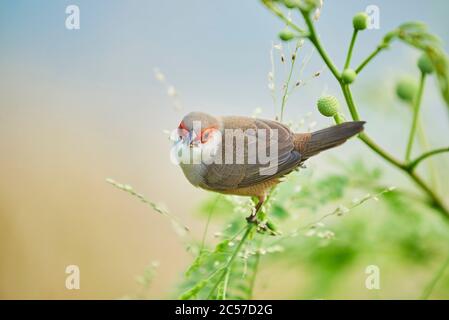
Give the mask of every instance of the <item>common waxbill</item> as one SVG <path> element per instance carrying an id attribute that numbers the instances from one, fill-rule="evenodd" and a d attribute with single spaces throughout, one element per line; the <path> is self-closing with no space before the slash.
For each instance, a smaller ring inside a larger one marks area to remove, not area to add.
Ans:
<path id="1" fill-rule="evenodd" d="M 337 146 L 345 142 L 349 138 L 361 132 L 365 122 L 361 121 L 347 122 L 310 133 L 294 133 L 285 125 L 277 121 L 237 116 L 216 117 L 202 112 L 191 112 L 184 117 L 176 132 L 176 140 L 173 150 L 177 156 L 184 154 L 184 161 L 178 161 L 186 177 L 192 185 L 208 190 L 225 194 L 257 197 L 259 201 L 253 213 L 248 219 L 253 220 L 270 190 L 279 183 L 281 178 L 296 169 L 309 158 L 323 151 Z"/>

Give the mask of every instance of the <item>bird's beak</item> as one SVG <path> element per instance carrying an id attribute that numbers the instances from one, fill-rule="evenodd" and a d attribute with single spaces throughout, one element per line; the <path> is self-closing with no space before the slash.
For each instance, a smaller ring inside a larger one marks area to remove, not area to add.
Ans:
<path id="1" fill-rule="evenodd" d="M 192 148 L 196 147 L 198 144 L 198 140 L 196 139 L 197 137 L 196 133 L 193 131 L 191 132 L 189 132 L 188 141 L 189 147 Z"/>

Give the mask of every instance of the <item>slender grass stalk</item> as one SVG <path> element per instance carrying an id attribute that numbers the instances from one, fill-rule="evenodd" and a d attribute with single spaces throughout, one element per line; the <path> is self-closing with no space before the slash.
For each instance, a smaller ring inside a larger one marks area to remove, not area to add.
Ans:
<path id="1" fill-rule="evenodd" d="M 432 293 L 435 287 L 438 282 L 443 276 L 445 272 L 445 271 L 449 265 L 449 257 L 448 257 L 436 274 L 432 280 L 426 287 L 421 297 L 422 300 L 427 300 L 430 296 Z"/>
<path id="2" fill-rule="evenodd" d="M 245 243 L 255 226 L 255 224 L 249 223 L 243 236 L 236 248 L 223 269 L 224 269 L 222 273 L 212 288 L 210 292 L 207 297 L 207 299 L 210 299 L 213 295 L 219 285 L 224 279 L 228 270 L 231 266 L 241 249 L 244 243 Z"/>
<path id="3" fill-rule="evenodd" d="M 205 241 L 208 231 L 209 225 L 210 225 L 211 217 L 219 200 L 221 195 L 218 195 L 215 200 L 209 212 L 208 217 L 205 228 L 203 232 L 200 250 L 199 253 L 200 254 L 202 253 L 204 249 Z"/>
<path id="4" fill-rule="evenodd" d="M 407 163 L 410 159 L 411 155 L 411 153 L 416 132 L 419 115 L 419 114 L 425 82 L 426 76 L 426 74 L 422 72 L 421 74 L 418 92 L 417 96 L 414 102 L 413 111 L 413 117 L 412 124 L 409 136 L 406 151 L 405 160 Z"/>
<path id="5" fill-rule="evenodd" d="M 358 31 L 357 29 L 354 29 L 351 40 L 347 55 L 347 57 L 345 62 L 344 69 L 347 69 L 350 65 L 351 60 L 352 56 L 352 54 L 355 42 L 357 37 Z"/>
<path id="6" fill-rule="evenodd" d="M 257 246 L 257 249 L 255 257 L 255 263 L 254 267 L 253 272 L 250 283 L 250 293 L 248 299 L 252 299 L 254 290 L 255 282 L 258 270 L 261 255 L 260 251 L 261 245 L 262 247 L 263 238 L 261 238 Z"/>
<path id="7" fill-rule="evenodd" d="M 286 81 L 284 85 L 284 92 L 282 98 L 281 106 L 280 121 L 281 122 L 283 121 L 283 117 L 286 103 L 288 99 L 289 89 L 292 76 L 295 64 L 297 57 L 296 57 L 299 46 L 299 41 L 296 45 L 294 52 L 292 55 L 291 64 L 288 76 Z"/>

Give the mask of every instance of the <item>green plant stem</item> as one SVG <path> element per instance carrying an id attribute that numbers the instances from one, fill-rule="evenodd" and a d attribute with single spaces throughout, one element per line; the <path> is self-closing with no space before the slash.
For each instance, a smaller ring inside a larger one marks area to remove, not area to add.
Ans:
<path id="1" fill-rule="evenodd" d="M 441 148 L 429 151 L 424 153 L 408 163 L 407 168 L 408 170 L 413 171 L 419 163 L 429 157 L 442 153 L 449 152 L 449 147 L 444 147 L 446 148 Z"/>
<path id="2" fill-rule="evenodd" d="M 358 137 L 371 149 L 376 153 L 387 161 L 395 166 L 400 169 L 404 169 L 405 167 L 401 162 L 386 151 L 382 148 L 369 137 L 366 133 L 362 132 L 363 133 L 360 133 Z"/>
<path id="3" fill-rule="evenodd" d="M 301 13 L 303 16 L 309 31 L 308 39 L 312 42 L 322 58 L 325 63 L 331 71 L 334 76 L 339 80 L 340 80 L 341 76 L 339 71 L 338 70 L 335 66 L 325 50 L 324 49 L 318 36 L 317 35 L 314 25 L 308 13 L 301 11 Z"/>
<path id="4" fill-rule="evenodd" d="M 340 81 L 340 85 L 344 96 L 348 106 L 352 119 L 358 121 L 360 120 L 360 116 L 359 115 L 355 104 L 353 99 L 351 91 L 348 85 L 341 82 Z"/>
<path id="5" fill-rule="evenodd" d="M 220 283 L 222 282 L 225 277 L 228 270 L 237 256 L 244 243 L 245 243 L 251 233 L 251 232 L 255 226 L 255 224 L 249 223 L 243 236 L 233 253 L 230 258 L 226 264 L 222 273 L 215 284 L 214 285 L 211 290 L 207 297 L 208 300 L 213 294 L 217 288 Z"/>
<path id="6" fill-rule="evenodd" d="M 410 176 L 410 177 L 427 195 L 430 199 L 431 204 L 440 212 L 447 221 L 449 221 L 449 210 L 430 187 L 423 181 L 421 177 L 411 170 L 403 163 L 395 158 L 386 151 L 381 148 L 365 133 L 360 133 L 359 138 L 376 153 L 390 163 Z M 349 87 L 343 84 L 340 73 L 333 63 L 332 61 L 323 47 L 314 27 L 313 23 L 308 13 L 300 10 L 307 26 L 309 32 L 307 36 L 319 53 L 323 60 L 340 84 L 347 104 L 353 120 L 359 120 L 360 118 Z M 361 65 L 357 68 L 356 72 L 360 72 L 385 46 L 380 45 L 376 49 L 368 58 L 363 61 Z M 283 15 L 278 8 L 274 6 L 272 2 L 268 0 L 262 0 L 266 7 L 271 11 L 282 18 Z M 296 25 L 291 22 L 289 23 L 295 30 Z"/>
<path id="7" fill-rule="evenodd" d="M 218 195 L 215 200 L 213 204 L 213 205 L 209 211 L 208 217 L 205 228 L 203 233 L 200 250 L 199 253 L 200 254 L 203 252 L 206 238 L 212 215 L 218 202 L 220 198 L 220 195 Z"/>
<path id="8" fill-rule="evenodd" d="M 354 29 L 351 40 L 347 55 L 346 61 L 344 67 L 344 69 L 347 69 L 350 65 L 350 63 L 354 46 L 355 42 L 357 37 L 358 31 L 357 29 Z"/>
<path id="9" fill-rule="evenodd" d="M 307 32 L 299 27 L 295 24 L 283 14 L 283 12 L 270 0 L 262 0 L 262 3 L 272 12 L 279 17 L 282 21 L 286 23 L 286 25 L 290 27 L 296 31 L 300 33 L 301 36 L 307 36 Z"/>
<path id="10" fill-rule="evenodd" d="M 363 142 L 375 152 L 387 161 L 410 176 L 410 177 L 428 196 L 433 207 L 437 209 L 448 222 L 449 216 L 449 209 L 446 208 L 444 204 L 431 188 L 429 188 L 422 178 L 415 173 L 407 169 L 407 166 L 384 150 L 378 145 L 365 133 L 360 133 L 359 137 Z M 302 14 L 309 29 L 309 38 L 310 40 L 317 50 L 325 63 L 329 68 L 334 76 L 339 82 L 343 91 L 344 96 L 353 120 L 359 120 L 360 118 L 349 87 L 343 84 L 341 78 L 339 71 L 337 70 L 321 44 L 311 20 L 307 13 L 301 11 Z M 383 47 L 378 47 L 376 51 L 367 58 L 360 68 L 359 66 L 359 71 L 379 52 L 380 52 Z"/>
<path id="11" fill-rule="evenodd" d="M 428 171 L 430 178 L 429 177 L 431 187 L 435 190 L 438 191 L 439 187 L 439 184 L 437 171 L 432 160 L 428 160 L 427 163 Z M 425 132 L 421 123 L 420 119 L 418 119 L 417 130 L 417 136 L 420 144 L 422 148 L 422 150 L 429 150 L 431 149 Z"/>
<path id="12" fill-rule="evenodd" d="M 385 48 L 381 46 L 378 46 L 361 64 L 357 67 L 355 71 L 357 74 L 361 72 L 366 65 L 380 52 Z"/>
<path id="13" fill-rule="evenodd" d="M 257 252 L 255 256 L 255 262 L 253 273 L 250 282 L 250 294 L 248 298 L 249 300 L 252 299 L 255 283 L 257 273 L 260 260 L 260 255 L 261 257 L 260 251 L 261 245 L 262 247 L 263 238 L 261 238 L 257 246 Z"/>
<path id="14" fill-rule="evenodd" d="M 425 73 L 421 73 L 421 75 L 418 92 L 417 96 L 414 103 L 413 112 L 413 119 L 408 141 L 407 146 L 405 158 L 406 162 L 410 160 L 414 139 L 416 132 L 419 115 L 419 112 L 423 93 L 426 75 Z"/>
<path id="15" fill-rule="evenodd" d="M 223 291 L 222 300 L 226 300 L 226 296 L 227 290 L 229 279 L 230 272 L 230 268 L 227 268 L 225 274 L 226 272 L 223 284 Z"/>
<path id="16" fill-rule="evenodd" d="M 443 264 L 441 268 L 440 268 L 435 276 L 429 284 L 425 289 L 424 292 L 421 297 L 422 300 L 427 300 L 430 296 L 433 291 L 433 290 L 438 282 L 441 278 L 444 275 L 445 271 L 449 265 L 449 256 Z"/>

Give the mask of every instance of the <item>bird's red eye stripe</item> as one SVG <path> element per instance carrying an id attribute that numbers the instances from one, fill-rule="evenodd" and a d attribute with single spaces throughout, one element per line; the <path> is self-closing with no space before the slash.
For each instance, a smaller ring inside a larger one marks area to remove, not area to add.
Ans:
<path id="1" fill-rule="evenodd" d="M 188 131 L 189 131 L 184 122 L 182 121 L 179 125 L 178 129 L 182 129 Z"/>

